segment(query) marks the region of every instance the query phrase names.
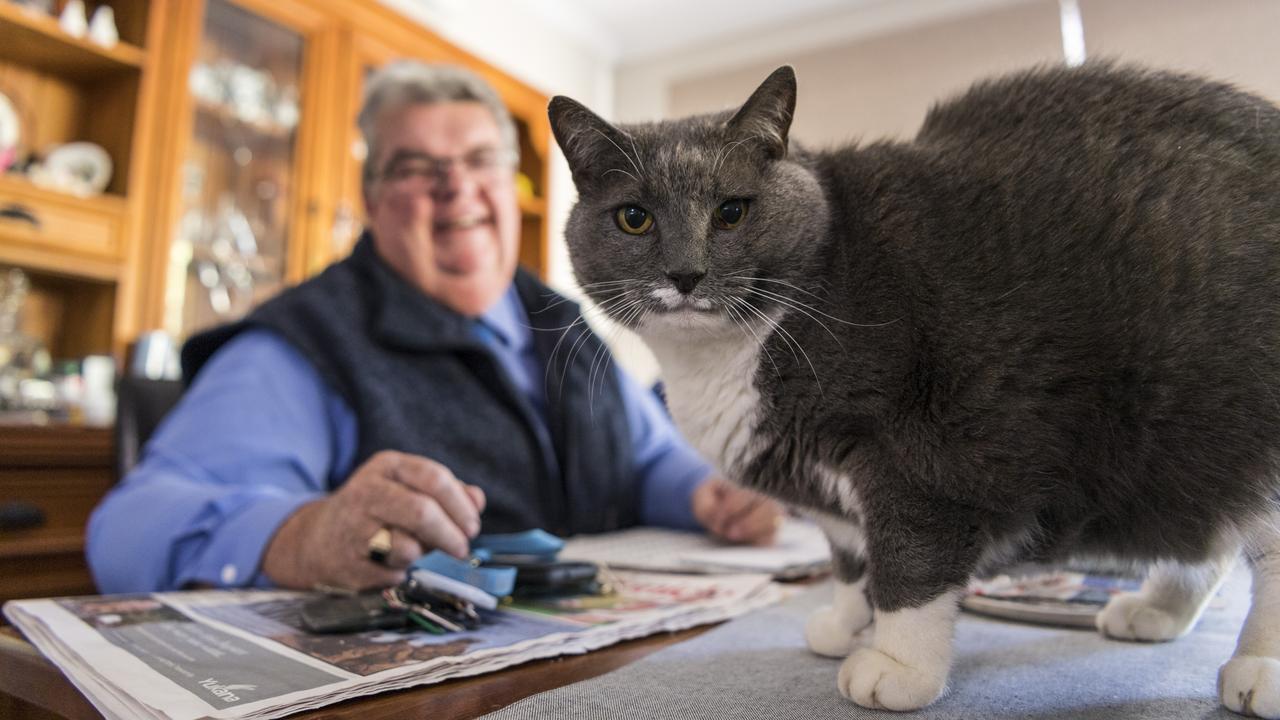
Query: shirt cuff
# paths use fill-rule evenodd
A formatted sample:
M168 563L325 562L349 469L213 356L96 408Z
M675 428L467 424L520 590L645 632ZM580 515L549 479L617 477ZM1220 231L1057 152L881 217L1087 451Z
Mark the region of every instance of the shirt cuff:
M175 586L180 589L193 583L211 585L217 587L275 587L261 570L261 563L268 544L281 524L304 504L323 497L323 493L284 495L259 495L220 524L216 532L201 549L198 562L191 564L187 571L176 578Z
M641 510L641 522L646 525L692 530L703 530L702 525L693 517L692 496L696 487L709 478L712 471L711 466L699 460L695 461L678 453L672 453L650 467L642 489Z

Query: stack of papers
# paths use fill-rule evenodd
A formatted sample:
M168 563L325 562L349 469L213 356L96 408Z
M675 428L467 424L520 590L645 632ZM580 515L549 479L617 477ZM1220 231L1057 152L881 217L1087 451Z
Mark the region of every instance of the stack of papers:
M798 578L827 571L830 567L830 548L824 533L812 523L789 518L779 530L775 544L760 547L724 544L702 533L643 527L593 536L577 536L567 541L559 556L563 560L585 560L610 567L654 571L692 573L767 573L776 578Z
M423 631L384 631L323 635L309 634L301 629L300 608L316 594L275 591L211 591L10 601L3 612L108 719L194 720L198 718L275 718L357 697L488 672L540 658L581 653L632 638L724 620L777 601L781 593L768 575L694 576L612 572L613 594L507 606L485 613L485 622L476 630L437 636Z
M1141 584L1140 580L1123 576L1091 574L1051 568L1046 570L1013 575L1001 575L993 578L971 580L962 608L981 614L1032 623L1070 627L1093 628L1096 616L1116 593L1138 590Z

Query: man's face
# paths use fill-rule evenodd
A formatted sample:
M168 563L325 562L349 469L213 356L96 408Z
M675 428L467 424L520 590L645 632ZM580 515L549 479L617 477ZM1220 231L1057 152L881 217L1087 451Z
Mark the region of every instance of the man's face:
M413 105L389 112L378 119L378 156L374 162L375 176L365 190L366 208L377 251L397 272L441 303L466 316L478 316L494 304L511 283L518 257L519 215L511 168L496 120L483 105L471 101Z

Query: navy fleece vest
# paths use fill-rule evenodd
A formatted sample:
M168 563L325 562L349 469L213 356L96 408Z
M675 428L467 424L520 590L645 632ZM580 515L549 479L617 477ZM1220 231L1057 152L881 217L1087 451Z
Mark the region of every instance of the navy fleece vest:
M472 331L472 322L425 295L386 267L366 235L348 258L262 305L242 321L191 338L182 350L184 376L190 380L217 349L247 327L266 327L283 336L313 363L322 378L345 399L355 413L359 433L355 467L380 450L389 449L426 456L448 466L459 479L483 487L488 501L483 518L483 532L510 532L539 527L559 535L612 530L638 523L639 490L632 464L630 437L616 374L590 383L592 360L602 342L578 322L560 342L564 329L580 318L579 309L521 270L514 281L534 331L534 348L546 368L547 419L560 472L537 443L533 424L543 421ZM580 337L585 345L570 353Z

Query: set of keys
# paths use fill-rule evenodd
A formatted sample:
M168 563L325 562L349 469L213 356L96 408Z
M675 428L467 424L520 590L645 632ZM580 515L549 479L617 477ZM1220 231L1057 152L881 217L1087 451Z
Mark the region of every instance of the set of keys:
M474 604L469 600L428 587L412 577L400 584L383 590L382 597L389 611L404 611L412 623L433 634L442 634L476 629L482 622Z
M342 633L378 630L401 630L416 627L436 635L474 630L479 627L483 620L473 600L425 584L410 576L400 584L380 591L355 594L328 595L305 603L301 611L301 623L306 630L316 633Z
M482 624L481 611L497 610L500 597L542 598L569 595L595 595L609 592L608 584L597 581L597 567L593 563L556 561L556 555L564 542L538 529L514 534L481 536L473 540L473 554L465 561L435 550L412 563L402 583L378 592L324 597L304 604L301 617L303 628L316 633L356 632L386 629L403 629L414 626L436 635L474 630Z

